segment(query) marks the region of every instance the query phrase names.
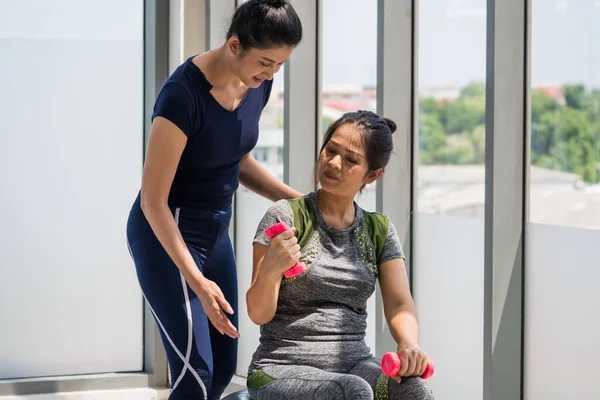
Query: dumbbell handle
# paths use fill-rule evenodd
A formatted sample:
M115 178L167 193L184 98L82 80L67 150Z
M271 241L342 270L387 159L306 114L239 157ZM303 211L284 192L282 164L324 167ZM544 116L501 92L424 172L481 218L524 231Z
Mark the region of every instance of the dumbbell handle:
M265 232L266 236L270 239L289 229L288 223L284 222L280 222L268 228ZM284 272L284 276L288 279L299 275L305 271L307 267L306 267L305 263L301 262L297 262L296 264L286 271Z
M401 368L402 363L400 358L398 354L394 352L389 352L384 354L381 361L381 367L384 373L389 376L393 376L397 375ZM434 371L434 365L431 359L428 358L428 362L426 368L424 372L421 376L422 379L427 379L433 375Z

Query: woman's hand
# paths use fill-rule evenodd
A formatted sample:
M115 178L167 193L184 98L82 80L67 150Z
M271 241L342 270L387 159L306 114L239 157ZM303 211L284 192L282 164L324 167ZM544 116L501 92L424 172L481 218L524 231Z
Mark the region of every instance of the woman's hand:
M287 270L293 266L299 261L301 254L297 239L295 236L296 229L293 227L276 236L271 239L267 248L261 267L261 273L282 275Z
M417 346L411 346L399 345L397 351L401 361L401 368L398 375L391 377L399 383L401 382L401 377L412 376L421 376L425 371L428 361L428 357L426 353Z
M240 163L239 181L243 186L267 199L275 202L282 199L291 199L303 196L303 194L293 189L278 179L253 157L251 153L243 157Z
M234 312L232 308L225 298L221 290L216 283L205 278L204 280L198 284L198 289L194 290L200 300L205 313L215 328L222 334L226 334L230 337L235 339L240 337L239 333L224 313L233 314Z

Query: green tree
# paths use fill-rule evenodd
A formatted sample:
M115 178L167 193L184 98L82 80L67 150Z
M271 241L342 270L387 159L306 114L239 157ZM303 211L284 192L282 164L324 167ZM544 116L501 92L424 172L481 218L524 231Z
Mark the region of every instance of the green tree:
M532 162L538 166L579 174L585 182L594 183L598 181L597 160L597 139L595 138L593 126L587 118L585 111L565 106L562 110L542 116L543 125L539 124L540 130L536 133L540 134L534 142L532 136L532 154L534 144L538 146L535 160L532 156Z
M473 164L474 156L474 152L472 147L467 144L463 143L451 146L446 146L439 152L438 157L438 162L435 164L443 164L460 165Z
M583 84L569 84L563 86L565 100L567 107L573 108L581 110L589 108L590 104L590 97L588 93L587 94Z
M546 92L540 90L536 90L532 92L531 105L531 113L532 123L539 122L541 117L546 113L550 111L555 111L559 106L558 102L547 94Z
M549 155L552 148L555 144L556 132L556 128L561 114L557 111L543 111L535 114L536 118L533 118L534 115L532 111L531 138L531 160L533 164L536 164L541 157Z
M485 98L485 94L486 88L485 83L480 83L474 82L469 84L461 90L460 98L472 97L481 98Z
M485 164L485 125L482 124L477 126L472 132L468 134L469 140L473 149L473 164Z
M590 103L589 116L592 121L600 122L600 89L595 89L597 90L593 90L590 94Z
M575 173L587 182L594 183L600 181L600 89L588 90L581 84L570 84L562 86L564 99L556 99L543 91L533 91L531 101L531 154L532 164L546 168ZM458 99L439 101L433 98L420 99L419 135L421 164L468 164L485 162L485 84L474 82L461 89Z
M446 138L443 127L436 113L428 114L421 113L419 116L419 152L421 163L427 165L432 164L436 164L440 162L440 154L446 143Z
M437 100L433 98L428 97L420 99L419 104L419 114L434 114L439 118L440 114L443 109L443 105Z
M485 100L478 98L460 98L447 104L445 112L446 118L446 123L445 127L448 134L455 134L463 132L471 133L477 125L484 124L485 122Z

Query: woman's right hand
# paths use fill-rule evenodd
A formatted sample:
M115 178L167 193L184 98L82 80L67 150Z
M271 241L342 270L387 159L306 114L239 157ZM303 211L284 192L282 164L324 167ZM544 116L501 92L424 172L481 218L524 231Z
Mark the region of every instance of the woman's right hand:
M296 228L292 227L276 236L271 239L267 247L264 258L261 265L261 272L270 273L281 275L287 270L296 264L299 260L301 256L300 249L296 235L295 237Z
M221 290L216 283L205 278L199 285L199 288L195 291L199 298L205 313L215 328L222 334L226 334L230 337L235 339L240 337L238 331L224 313L234 314L234 312L232 308L225 298Z

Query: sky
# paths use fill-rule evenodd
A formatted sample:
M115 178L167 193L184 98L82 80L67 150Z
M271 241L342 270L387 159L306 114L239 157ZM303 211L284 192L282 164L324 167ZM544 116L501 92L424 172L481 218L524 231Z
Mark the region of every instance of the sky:
M536 86L549 86L576 81L600 88L600 0L532 0L532 84ZM485 78L486 58L486 0L420 0L418 21L419 43L418 78L420 87L460 87L472 81L484 82ZM323 0L323 84L345 84L374 85L376 81L377 0Z
M461 87L472 81L484 82L486 70L486 0L419 0L418 25L418 83L420 88ZM579 82L600 88L600 0L532 0L532 85L537 86L554 86L569 82ZM143 36L143 0L105 0L101 2L76 0L0 0L0 10L11 10L7 13L0 12L0 39L22 38L116 40L141 40ZM376 82L377 24L377 0L323 0L323 84L374 86ZM279 73L275 84L283 84L283 73ZM30 8L34 5L43 12L31 13ZM108 27L102 21L118 19Z

